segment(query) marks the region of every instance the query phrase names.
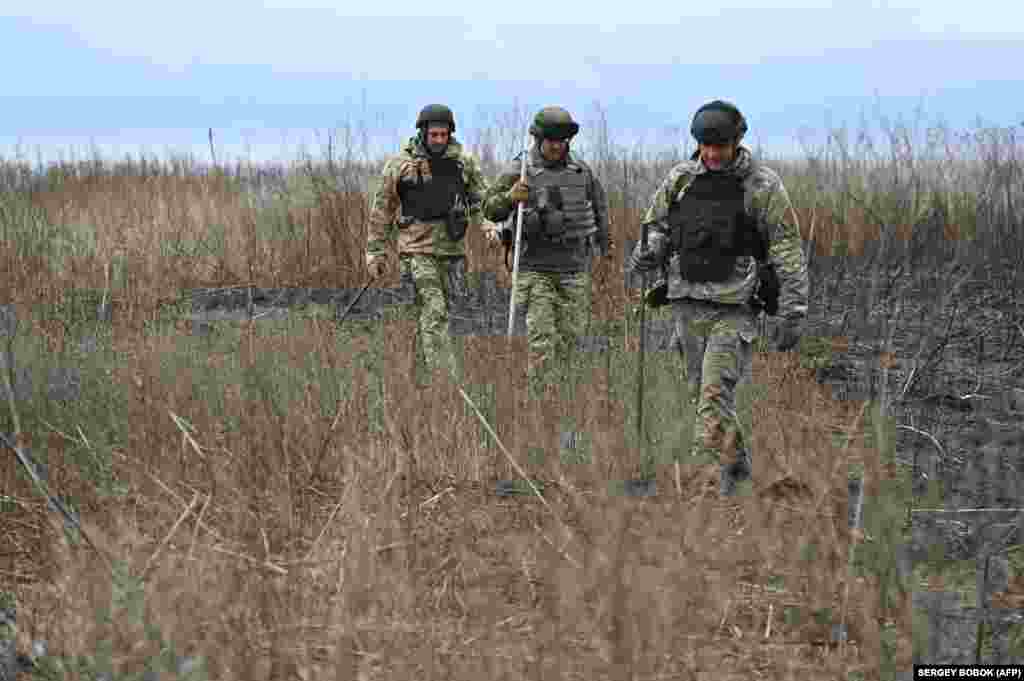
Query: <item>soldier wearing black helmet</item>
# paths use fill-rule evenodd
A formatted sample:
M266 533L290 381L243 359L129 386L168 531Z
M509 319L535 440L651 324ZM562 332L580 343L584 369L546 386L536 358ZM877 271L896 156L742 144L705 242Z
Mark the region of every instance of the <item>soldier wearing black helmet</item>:
M691 452L698 462L718 462L721 494L733 495L737 483L752 477L751 452L737 424L735 408L735 389L751 361L752 343L757 334L756 318L762 309L777 318L772 340L777 350L788 351L797 344L807 311L808 275L797 218L778 173L753 160L750 150L741 144L748 127L742 112L728 102L716 100L701 107L692 120L691 133L699 145L690 159L673 168L656 192L643 221L650 231L647 251L638 243L629 260L630 269L645 272L660 270L663 279L656 293L672 305L676 338L685 348L690 389L696 393L697 415Z
M481 224L480 208L486 185L475 158L465 151L454 135L456 128L453 113L446 105L434 104L423 108L416 119L417 135L409 139L398 155L385 164L381 178L375 189L369 218L366 263L371 278L380 278L387 271L387 254L394 246L396 232L402 283L414 287L417 312L417 369L456 371L456 364L448 328L449 300L465 288L465 233L470 224Z
M527 151L526 182L520 180L520 162L511 162L487 191L483 211L488 220L501 224L504 241L510 246L515 232L516 205L524 203L523 231L516 296L517 308L521 305L526 309L529 352L528 375L535 380L568 361L584 328L590 303L590 273L593 256L608 256L609 240L607 199L602 185L589 166L570 152L571 141L579 133L579 126L564 108L551 106L543 108L536 115L529 130L536 143Z

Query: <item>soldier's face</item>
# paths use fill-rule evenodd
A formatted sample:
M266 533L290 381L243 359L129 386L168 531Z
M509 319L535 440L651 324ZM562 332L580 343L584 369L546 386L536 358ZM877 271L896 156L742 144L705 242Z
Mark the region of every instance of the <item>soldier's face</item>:
M700 144L700 156L705 166L710 170L717 171L729 165L735 157L736 151L736 143L731 143L727 144Z
M446 126L428 126L426 136L426 142L430 150L436 153L442 150L448 144L450 136L450 129Z
M540 150L543 157L548 161L559 161L565 156L568 146L568 140L547 139L543 139L541 143Z

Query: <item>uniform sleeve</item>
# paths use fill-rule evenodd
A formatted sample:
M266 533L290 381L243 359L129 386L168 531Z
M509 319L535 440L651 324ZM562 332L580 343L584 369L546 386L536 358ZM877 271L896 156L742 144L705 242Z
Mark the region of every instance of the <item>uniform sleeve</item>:
M508 192L520 177L519 170L509 166L498 177L494 182L490 183L486 191L483 206L484 216L489 220L496 223L500 223L507 219L515 203L507 196Z
M655 192L641 223L641 230L645 225L648 230L648 257L662 264L668 254L669 236L670 229L667 221L670 207L677 193L680 177L680 173L674 168ZM642 249L642 234L638 236L634 252L639 256Z
M763 185L754 193L752 209L756 211L761 228L767 230L770 239L769 260L774 266L780 283L779 317L802 320L808 313L809 279L803 241L800 231L797 217L781 179L773 173L759 182Z
M648 208L642 220L642 225L647 224L649 231L649 237L657 232L667 236L669 232L668 219L670 208L679 190L679 186L682 175L679 169L674 168L666 177L653 195Z
M464 168L469 216L472 222L480 222L483 215L483 203L487 188L487 183L474 156L466 155L464 161Z
M397 190L397 182L399 159L391 159L385 165L378 183L373 193L371 210L369 216L367 232L367 255L386 255L394 238L394 227L395 217L400 205L400 201Z
M607 255L609 246L609 220L607 195L603 185L595 174L591 171L590 175L592 182L592 203L595 216L597 229L596 238L599 251L603 255Z

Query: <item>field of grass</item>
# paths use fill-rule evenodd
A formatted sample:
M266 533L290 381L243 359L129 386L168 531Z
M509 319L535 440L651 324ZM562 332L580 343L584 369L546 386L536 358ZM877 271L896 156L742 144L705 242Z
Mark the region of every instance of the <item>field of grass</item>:
M615 249L594 271L594 330L610 337L610 352L580 355L575 399L554 391L538 404L524 398L522 338L468 337L461 341L466 391L500 440L498 444L454 384L439 382L423 392L410 389L412 326L400 313L376 323L334 323L334 311L311 306L286 318L219 325L210 336L189 335L183 291L207 286L354 287L361 284L368 188L381 161L321 159L270 172L244 164L207 170L187 160L90 160L39 168L15 158L0 162L0 272L21 323L10 345L19 366L82 366L80 399L56 402L39 390L0 416L0 429L12 432L48 470L48 484L75 512L112 567L74 533L67 534L13 456L0 456L0 590L18 604L19 648L43 638L51 648L34 673L37 678L89 678L105 670L127 679L176 668L183 657L202 662L181 679L730 679L887 678L909 668L913 653L911 584L897 576L893 559L913 498L910 472L897 452L893 397L884 389L870 402L838 401L814 373L846 339L808 335L798 356L756 352L752 380L740 390L740 421L756 452L754 493L729 503L717 500L717 482L684 460L693 422L680 359L669 352L646 355L645 444L636 439L636 291L625 290L620 265L649 197L679 152L644 155L610 146L597 133L579 145L608 186ZM992 266L988 285L1008 290L1023 259L1020 146L1003 131L980 131L973 137L934 134L927 149L915 149L906 130L894 127L884 153L862 143L851 149L840 130L803 162L777 161L808 240L815 306L848 292L867 273L849 316L873 327L883 372L896 334L888 295L896 267L939 278L980 251ZM659 495L642 499L622 497L617 485L638 473L644 451L658 474ZM470 272L494 271L508 285L501 255L472 230L468 238ZM847 527L847 479L853 474L866 480L864 542ZM509 458L542 484L542 496L495 497L494 480L519 477ZM584 433L579 449L562 453L558 435L567 428ZM938 290L928 321L940 320L950 301ZM914 238L926 223L941 239ZM95 319L97 306L109 306L111 322ZM841 623L848 629L844 646L833 636Z

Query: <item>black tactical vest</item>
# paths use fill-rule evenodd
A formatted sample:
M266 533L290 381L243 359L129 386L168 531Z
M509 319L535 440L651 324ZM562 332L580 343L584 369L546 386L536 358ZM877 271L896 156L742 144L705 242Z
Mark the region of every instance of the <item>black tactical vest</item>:
M587 195L588 174L583 167L570 161L565 167L547 168L540 166L532 166L528 169L530 190L530 209L536 212L538 198L548 204L538 217L542 224L538 236L542 240L558 243L578 241L597 233L597 228L593 206Z
M401 202L403 217L414 218L419 221L430 221L443 219L450 213L457 196L465 196L465 186L463 172L463 165L458 159L440 158L429 160L429 174L423 175L420 164L415 164L416 174L411 178L402 178L398 184L398 191Z
M739 256L755 254L756 234L745 215L742 179L734 175L707 172L697 176L691 183L680 200L673 203L669 210L668 222L672 229L672 248L679 254L680 276L685 280L693 282L720 282L728 280L733 273Z

